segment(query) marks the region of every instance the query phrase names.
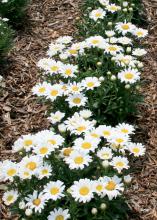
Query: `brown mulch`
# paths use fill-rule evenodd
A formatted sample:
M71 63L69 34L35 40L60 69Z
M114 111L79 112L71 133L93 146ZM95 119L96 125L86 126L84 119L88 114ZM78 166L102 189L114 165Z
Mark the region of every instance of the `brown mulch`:
M32 1L28 9L28 20L24 30L19 31L15 40L15 45L9 57L9 62L7 67L4 71L1 67L0 71L6 81L6 85L0 97L0 143L1 157L8 157L10 152L9 150L12 144L21 134L25 134L35 132L39 130L46 129L49 125L44 114L45 114L46 106L41 105L37 102L36 98L31 95L31 88L37 83L39 76L38 69L36 66L37 61L41 58L45 56L48 44L54 39L63 35L70 35L74 34L74 25L75 19L78 15L78 4L79 0L32 0Z
M5 79L6 87L2 90L0 90L0 159L13 159L14 157L10 150L13 143L17 138L23 134L33 133L47 128L49 127L49 123L46 118L45 114L46 106L38 103L37 98L32 95L31 91L32 87L36 84L40 76L39 71L36 65L37 61L45 56L48 45L54 39L60 36L67 35L75 35L75 20L78 16L79 8L79 0L32 0L27 11L28 17L24 29L19 31L15 40L15 45L11 53L10 53L8 61L4 68L0 67L0 73ZM9 219L13 219L9 214L3 205L0 205L0 219L6 220Z
M143 76L144 86L143 84L142 92L145 98L145 103L141 107L141 114L138 120L138 124L140 132L138 133L139 138L139 142L145 143L147 150L145 157L134 162L134 166L137 171L134 176L133 184L131 188L128 193L129 203L136 215L129 220L157 220L157 0L143 0L144 7L146 11L147 17L149 24L149 35L147 39L144 43L148 45L147 49L148 53L144 60L145 66Z

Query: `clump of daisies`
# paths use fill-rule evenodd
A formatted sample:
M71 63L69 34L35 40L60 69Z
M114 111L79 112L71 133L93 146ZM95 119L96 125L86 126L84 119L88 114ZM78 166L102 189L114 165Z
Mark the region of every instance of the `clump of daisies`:
M21 218L57 220L76 219L108 219L112 220L119 219L126 219L127 206L123 194L124 190L131 181L130 170L130 158L144 156L146 147L141 143L136 143L132 140L135 133L135 127L127 123L119 123L122 119L126 119L137 103L136 95L139 88L142 66L141 57L147 53L143 48L139 48L135 42L147 35L147 31L137 27L125 18L126 9L130 7L130 3L118 5L107 0L100 0L97 2L93 1L92 6L88 11L88 20L87 24L89 30L88 35L84 40L77 42L70 36L62 36L50 43L47 53L47 57L40 59L37 65L41 72L41 81L34 86L32 90L33 94L38 96L41 101L46 103L50 106L47 112L51 126L49 130L44 130L34 134L22 135L13 145L12 152L18 152L22 157L18 162L6 160L0 164L0 180L9 182L8 189L4 194L3 201L6 205L10 205L13 212L18 213Z
M127 185L131 181L131 177L128 175L129 171L129 157L132 156L136 157L143 156L145 152L145 147L140 143L135 143L130 140L135 131L133 126L125 123L121 123L114 127L103 125L95 125L91 119L92 115L91 111L85 109L64 121L64 114L58 112L52 116L55 118L54 124L59 123L61 119L66 129L56 133L50 130L44 130L35 134L22 135L14 144L12 148L13 152L19 152L23 156L21 160L17 162L6 160L0 163L0 177L1 181L9 181L8 189L3 196L3 201L5 205L9 206L23 218L31 217L41 219L82 219L81 212L86 218L86 211L84 214L84 208L88 211L90 216L93 216L92 207L97 209L97 217L103 217L109 212L111 204L119 201L124 202L121 198L124 190ZM104 206L105 208L105 213L99 210ZM70 138L65 139L65 134Z

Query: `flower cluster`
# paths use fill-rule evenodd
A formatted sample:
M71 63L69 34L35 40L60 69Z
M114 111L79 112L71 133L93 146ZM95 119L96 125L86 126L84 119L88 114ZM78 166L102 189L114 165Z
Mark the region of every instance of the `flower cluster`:
M126 219L125 210L123 217L119 212L119 205L125 207L123 196L123 192L127 184L131 179L129 172L130 165L129 162L130 157L136 157L143 156L145 152L145 147L140 143L136 143L132 141L132 137L135 133L135 127L127 123L121 122L121 115L126 114L128 117L126 107L134 97L134 91L140 80L141 69L142 67L141 56L145 55L146 51L142 48L138 48L137 40L147 35L147 31L137 27L126 18L124 22L111 16L116 13L121 13L122 6L111 3L107 0L100 0L87 15L90 22L98 23L99 29L104 30L103 21L112 17L112 25L107 25L104 35L96 34L86 37L83 41L77 42L70 36L66 36L60 37L49 45L46 58L42 58L37 65L41 69L42 81L33 87L32 92L49 105L48 114L48 119L53 126L48 130L44 130L34 134L29 134L21 136L14 144L12 150L19 153L22 157L20 161L14 162L8 160L4 161L0 164L0 178L4 181L9 181L8 190L4 193L3 200L6 205L10 205L19 214L21 218L44 219L52 220L81 219ZM109 123L111 117L112 127ZM92 216L97 214L97 218ZM121 109L118 114L115 113Z

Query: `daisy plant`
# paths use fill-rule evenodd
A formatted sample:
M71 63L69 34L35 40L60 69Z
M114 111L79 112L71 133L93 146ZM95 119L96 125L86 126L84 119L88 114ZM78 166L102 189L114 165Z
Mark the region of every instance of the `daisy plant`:
M141 56L145 55L146 51L138 47L137 40L146 36L148 31L137 27L131 23L131 13L123 10L124 5L121 0L117 3L101 0L94 1L86 0L86 19L82 25L86 32L85 37L78 42L70 36L59 37L49 45L46 57L40 59L37 65L41 72L41 81L32 88L33 95L38 96L40 100L48 105L47 117L51 125L49 130L44 130L34 134L23 135L13 144L12 151L21 154L22 158L16 162L5 160L0 165L0 180L9 181L8 190L4 193L3 200L6 205L10 205L12 212L18 214L20 219L59 220L71 219L76 220L82 219L109 220L127 220L128 207L123 194L131 180L130 171L130 159L145 155L145 146L141 143L135 143L132 138L135 133L135 127L123 121L134 110L140 79L142 65Z

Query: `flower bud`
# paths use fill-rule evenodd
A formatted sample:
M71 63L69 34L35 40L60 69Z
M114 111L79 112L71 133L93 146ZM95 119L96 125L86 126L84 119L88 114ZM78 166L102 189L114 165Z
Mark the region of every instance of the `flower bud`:
M24 201L21 201L19 204L19 209L24 209L25 208L25 204Z
M141 87L138 85L136 86L136 90L140 90Z
M98 213L96 212L98 212L96 208L92 208L91 213L94 215Z
M101 66L102 64L102 62L97 62L97 66Z
M32 214L32 210L30 209L26 209L25 212L26 216L31 216Z
M109 71L108 70L107 75L111 75L111 72Z
M107 207L108 206L104 203L103 202L100 206L101 211L102 210L105 210Z
M129 11L132 12L133 10L132 6L131 8L130 6Z
M131 47L127 47L126 50L127 53L130 53L131 51Z
M139 68L143 68L143 63L139 62L138 65Z
M104 160L102 163L102 165L105 169L106 168L110 165L109 164L108 160Z
M64 133L66 131L66 127L65 124L61 123L63 124L59 124L58 126L58 130L62 133Z
M100 82L103 82L104 81L104 77L102 75L99 79Z
M132 177L130 175L126 175L125 177L124 175L124 182L127 184L131 183Z
M116 76L114 75L112 75L111 78L112 81L115 81L116 80Z
M112 26L112 22L108 22L108 26Z
M125 87L125 89L130 89L130 85L128 84L126 84Z
M128 2L126 1L123 2L123 7L127 7L128 6Z
M127 8L125 8L124 7L123 12L127 12Z

